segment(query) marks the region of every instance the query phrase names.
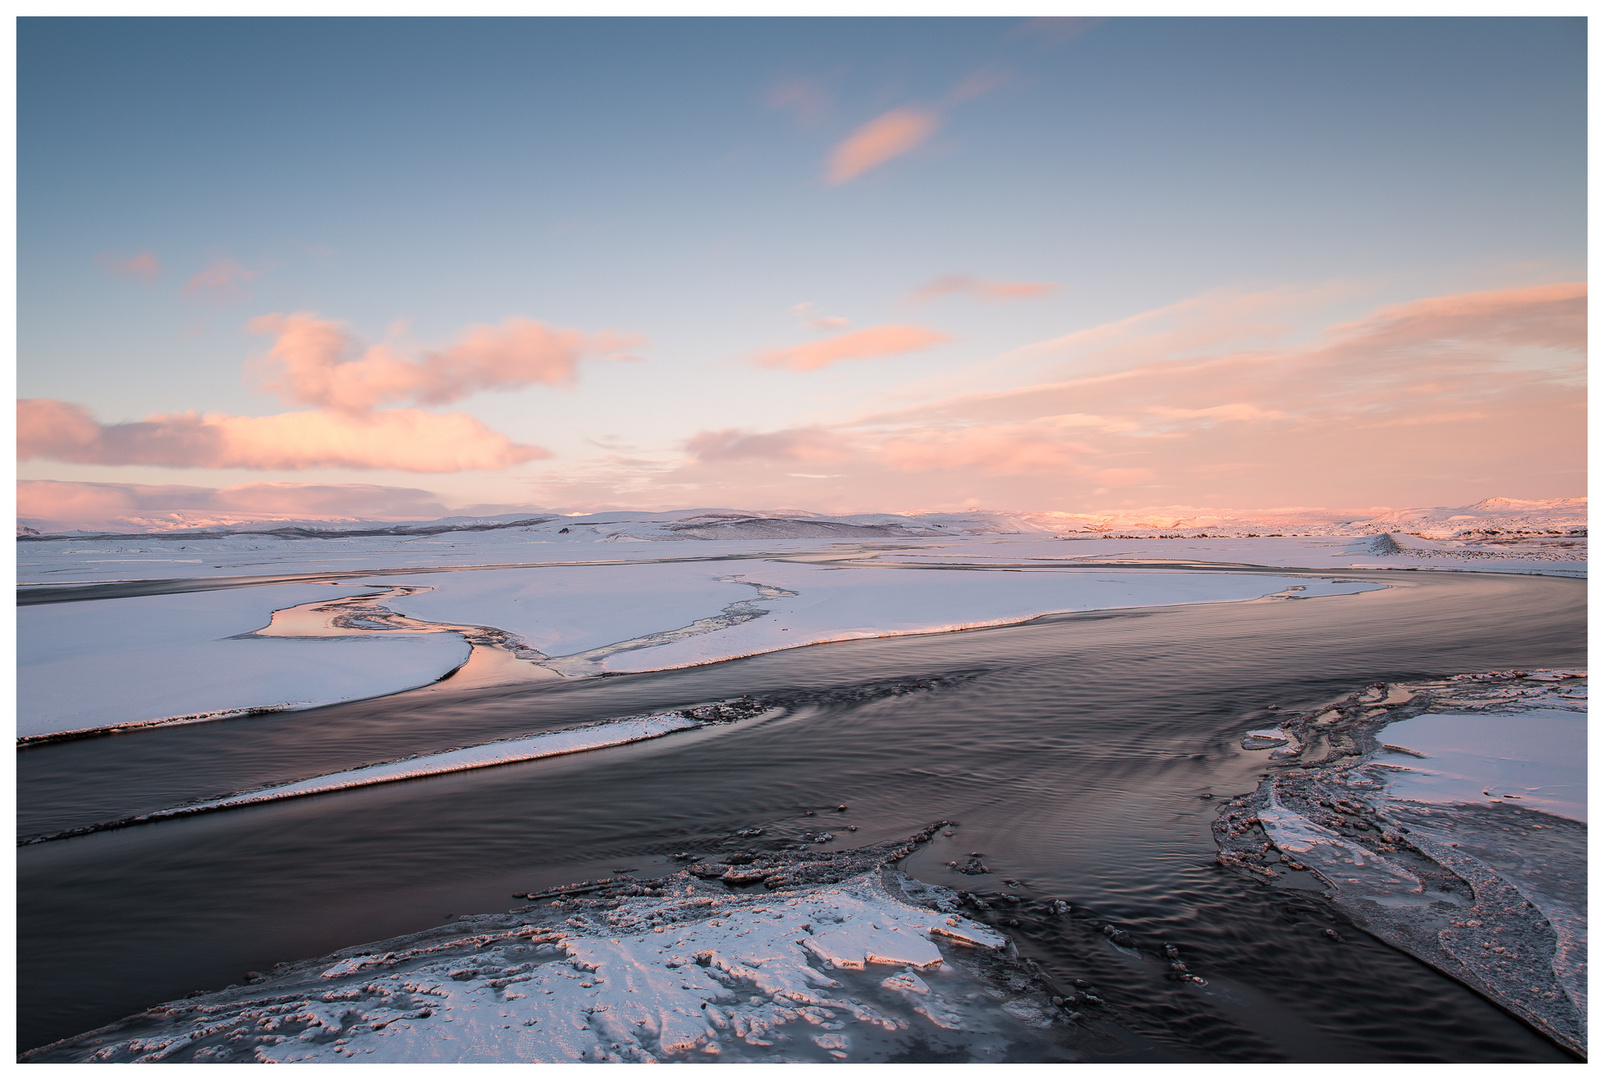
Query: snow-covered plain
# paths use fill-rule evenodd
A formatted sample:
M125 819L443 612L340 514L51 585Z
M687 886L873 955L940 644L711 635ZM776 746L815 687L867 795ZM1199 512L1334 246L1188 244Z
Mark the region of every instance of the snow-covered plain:
M493 627L508 636L510 649L474 646L503 660L493 669L500 681L680 667L827 641L962 629L1019 622L1047 613L1359 592L1379 588L1371 583L1243 573L1037 568L1030 571L826 565L758 557L705 561L553 566L351 577L345 585L272 585L164 595L26 605L19 608L19 737L146 723L166 717L233 715L252 708L296 708L382 694L430 683L465 663L469 647L460 633L418 633L428 625ZM403 625L365 621L331 629L320 602L389 592L373 609L412 617ZM295 620L308 636L294 638L273 612L306 607L315 618Z
M1369 567L1585 574L1585 538L1527 532L1512 545L1469 535L1435 538L1385 530L1276 536L1058 534L1023 516L913 521L883 515L835 520L707 514L638 516L582 523L560 518L505 527L352 535L233 534L63 538L19 543L19 581L28 587L304 575L315 580L19 607L19 735L320 703L419 686L464 663L470 647L460 632L420 632L433 623L504 630L524 664L569 676L671 667L843 638L930 632L1013 622L1052 612L1352 593L1380 587L1362 580ZM961 1029L957 1047L981 1060L1051 1021L1033 1005L986 992L953 949L996 949L1007 942L956 913L912 905L872 873L822 889L715 895L690 880L613 903L565 902L420 934L413 948L345 950L314 971L300 964L266 983L173 1003L72 1044L94 1060L442 1061L872 1060ZM648 738L694 725L663 715L532 737L335 774L219 802L251 802ZM1306 859L1335 852L1330 871L1405 905L1442 899L1421 878L1278 802L1274 789L1258 812L1265 836ZM365 624L306 638L259 635L277 611L381 592L408 625ZM1541 899L1561 930L1561 952L1585 940L1585 919ZM1548 977L1585 1011L1585 987L1560 957ZM1416 769L1448 745L1411 735ZM1489 508L1470 519L1485 535L1499 520ZM1277 754L1296 756L1316 743L1289 738ZM1380 695L1355 702L1356 711L1392 702ZM1245 570L1250 567L1300 568L1304 575ZM1386 798L1411 801L1400 784Z
M427 623L492 628L521 656L477 645L463 682L640 671L692 665L819 642L1001 625L1051 613L1364 591L1375 586L1351 579L1357 570L1405 568L1585 575L1585 501L1489 500L1460 512L1393 511L1388 522L1450 537L1358 532L1379 522L1312 512L1281 512L1261 520L1213 520L1201 536L1175 532L1204 519L1133 513L1108 523L1070 515L946 514L825 517L792 511L767 516L728 511L450 520L418 524L330 523L115 536L68 535L19 541L19 737L324 704L426 685L462 665L470 650L460 633L418 633L429 627L357 625L334 637L239 637L266 628L276 609L405 586L416 591L387 600L389 610ZM207 591L32 604L29 600L98 584L134 592L203 585ZM1247 567L1287 568L1332 575L1336 580L1232 571ZM1277 523L1312 535L1254 535Z
M579 515L537 512L479 517L451 517L433 521L349 518L310 520L285 515L178 511L154 517L131 516L84 519L20 518L18 535L97 534L163 534L178 537L243 530L259 532L388 532L394 535L423 536L513 525L583 539L659 539L806 538L856 539L883 536L1131 534L1141 536L1181 532L1231 536L1300 535L1365 536L1397 531L1440 539L1487 537L1587 535L1587 498L1533 500L1493 497L1465 506L1340 510L1299 506L1249 511L1185 506L1126 508L1085 513L980 511L828 515L798 509L744 510L721 508L658 512L608 511Z
M1273 594L1312 596L1368 591L1380 587L1366 582L1335 582L1269 575L1135 571L878 568L874 565L825 565L763 560L737 563L684 563L621 567L553 567L525 570L475 571L386 579L430 588L395 600L393 608L422 621L495 624L549 659L544 664L568 675L675 668L827 641L947 631L1013 623L1050 613L1177 604L1250 600Z
M64 532L18 538L18 574L21 583L357 570L381 567L495 565L517 562L620 561L825 550L856 544L891 550L926 550L953 558L1112 558L1250 561L1256 565L1314 567L1436 565L1467 569L1522 569L1572 573L1586 568L1587 499L1521 500L1494 497L1469 506L1344 512L1309 508L1245 512L1166 508L1093 514L972 512L962 513L822 515L796 510L757 512L724 509L659 512L620 511L577 516L538 513L419 522L188 519L182 515L122 531Z
M215 719L253 709L285 709L384 695L431 682L467 661L470 648L460 636L445 633L303 639L242 636L265 626L273 609L349 595L355 590L340 586L278 585L250 589L23 606L18 609L17 736L21 738L182 718Z

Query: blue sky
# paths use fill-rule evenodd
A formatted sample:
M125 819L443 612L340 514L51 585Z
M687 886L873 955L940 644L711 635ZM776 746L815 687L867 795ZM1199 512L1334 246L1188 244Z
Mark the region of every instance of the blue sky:
M1585 23L1579 19L1111 20L1092 24L1001 19L367 20L20 19L18 38L19 396L78 407L41 414L37 452L18 466L20 479L130 485L375 484L430 491L446 506L730 505L902 510L990 500L995 508L1085 510L1117 505L1376 505L1582 494L1582 364L1573 316L1585 275ZM502 377L448 402L394 398L389 405L470 416L489 433L549 454L477 468L399 467L379 454L190 453L191 437L115 427L154 416L206 415L208 446L229 444L231 419L292 411L241 377L276 341L251 321L301 312L344 328L348 361L378 342L415 361L511 318L631 343L574 358L570 379ZM1373 333L1397 306L1469 295L1467 322L1409 342L1407 363L1460 381L1410 404L1355 367L1320 367L1296 404L1273 386L1295 358ZM985 419L974 402L1119 371L1149 382L1192 370L1164 400L1074 391L1043 415ZM1378 417L1378 393L1394 426L1434 459L1408 478L1367 459L1327 468L1354 416ZM802 367L773 354L880 327L902 328L865 353ZM1490 430L1545 429L1526 456L1488 452ZM1223 381L1187 362L1282 358ZM352 410L304 395L328 438ZM830 164L876 122L850 176Z

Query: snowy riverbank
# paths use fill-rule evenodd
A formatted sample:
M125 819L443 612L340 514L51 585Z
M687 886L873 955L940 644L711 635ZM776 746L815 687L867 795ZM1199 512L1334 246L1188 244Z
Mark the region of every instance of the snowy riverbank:
M789 510L767 515L722 510L462 519L396 524L353 522L237 523L116 535L72 534L18 537L19 738L305 708L425 686L455 671L453 687L684 667L821 642L999 626L1057 613L1362 592L1377 586L1355 579L1372 570L1442 570L1586 576L1585 500L1491 500L1467 507L1352 515L1290 510L1233 519L1203 512L1132 511L1114 516L994 513L824 516Z
M1245 749L1269 749L1274 767L1255 793L1227 804L1215 826L1222 863L1289 888L1321 888L1359 926L1473 987L1576 1053L1586 1055L1586 673L1535 670L1464 675L1440 682L1373 687L1244 738Z
M506 914L466 917L450 925L289 965L235 987L160 1005L110 1026L25 1054L27 1061L481 1062L882 1061L911 1052L977 1062L1074 1060L1113 1046L1031 966L1014 959L1007 937L962 915L957 895L886 868L931 838L938 824L906 841L841 852L761 856L772 883L756 891L717 880L716 867L645 882L616 879L553 890Z
M683 667L823 642L1005 625L1055 613L1351 594L1381 587L1346 575L1306 576L1209 567L1199 558L1187 570L1144 566L1093 567L1066 557L1063 543L1020 539L882 548L855 544L705 542L706 553L665 558L663 545L609 549L610 559L578 558L591 551L571 548L566 559L534 559L551 553L532 542L495 552L520 560L489 569L479 549L420 573L411 540L363 538L359 554L343 558L291 548L247 577L231 562L137 562L137 577L102 579L88 549L66 548L50 557L83 563L30 574L50 584L19 590L19 738L308 707L428 685L470 661L458 683L477 685Z

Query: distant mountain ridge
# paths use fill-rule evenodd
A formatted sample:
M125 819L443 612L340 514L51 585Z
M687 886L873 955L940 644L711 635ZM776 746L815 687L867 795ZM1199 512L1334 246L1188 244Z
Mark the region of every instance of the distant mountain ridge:
M275 536L285 540L340 537L429 536L454 532L521 530L537 534L543 539L598 540L852 539L1035 534L1059 536L1170 536L1369 535L1395 532L1441 540L1511 535L1586 536L1587 498L1534 500L1494 497L1463 507L1370 508L1359 512L1300 507L1247 511L1170 507L1084 513L979 511L831 515L796 509L750 511L728 508L702 508L672 511L612 511L583 515L532 512L416 520L248 518L224 521L209 513L190 520L180 511L157 519L126 518L105 530L50 530L47 522L18 522L18 540L45 540L67 536L209 538L246 534Z

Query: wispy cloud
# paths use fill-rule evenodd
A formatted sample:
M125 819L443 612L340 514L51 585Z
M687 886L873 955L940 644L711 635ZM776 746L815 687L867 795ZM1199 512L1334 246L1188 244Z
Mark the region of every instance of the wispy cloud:
M932 279L910 293L907 298L911 303L922 303L940 296L960 294L988 301L1002 301L1041 298L1057 290L1059 286L1054 283L1010 282L988 280L959 275L948 275Z
M831 185L840 185L856 178L894 158L910 152L925 142L940 127L941 117L935 110L910 107L901 107L890 111L860 126L830 152L826 165L825 181Z
M961 81L946 98L934 106L907 105L890 110L858 127L832 149L827 158L824 180L828 185L837 186L855 179L893 159L909 153L925 143L941 127L944 112L952 106L977 98L1002 85L1009 77L1004 70L987 67L974 72Z
M791 311L806 325L817 329L832 330L839 329L851 324L849 320L843 317L836 316L818 315L814 304L809 301L793 305Z
M945 104L955 104L978 98L1005 84L1011 78L1005 70L994 67L985 67L974 72L961 81L947 97Z
M94 261L103 271L117 277L137 279L146 284L153 282L163 271L159 258L152 252L143 252L126 256L107 251L99 253Z
M730 429L701 432L688 441L685 448L701 462L763 461L852 465L902 472L972 471L988 474L1102 472L1084 461L1097 451L1071 436L1072 427L1048 417L1021 423L917 426L816 426L761 433Z
M772 88L767 96L766 103L771 110L782 110L790 113L799 122L809 126L819 124L828 113L834 100L834 96L816 80L808 78L797 78L779 84Z
M260 271L248 269L232 258L223 258L215 261L187 281L182 288L183 295L220 307L244 299L246 283L259 276Z
M1015 31L1013 36L1032 37L1048 48L1059 46L1090 32L1107 20L1102 17L1036 17L1024 20Z
M1144 500L1223 499L1234 505L1367 505L1486 495L1440 490L1452 485L1579 490L1585 479L1585 284L1564 283L1423 299L1381 308L1292 345L1284 341L1315 289L1200 298L1056 339L1064 372L1089 372L1004 390L961 394L912 408L772 431L732 428L705 431L686 441L687 462L663 480L763 489L777 464L848 476L836 489L857 493L860 506L889 490L920 505L944 505L959 492L982 490L1038 507L1125 489Z
M843 455L843 438L820 425L768 433L749 433L736 428L700 432L687 441L687 451L702 461L742 461L746 460L787 461L836 460Z
M816 370L843 360L874 358L901 354L926 349L951 340L947 335L920 326L892 324L867 328L809 344L762 353L755 359L760 365L803 371Z

